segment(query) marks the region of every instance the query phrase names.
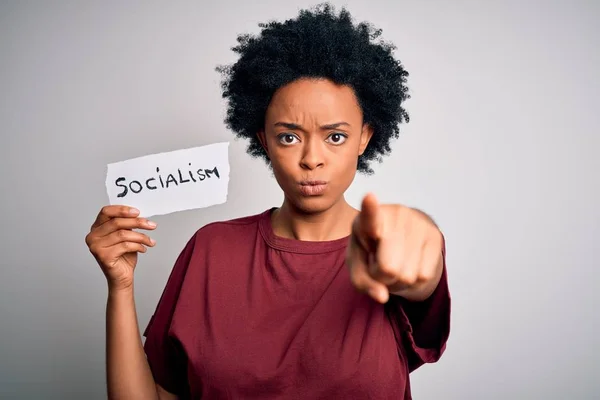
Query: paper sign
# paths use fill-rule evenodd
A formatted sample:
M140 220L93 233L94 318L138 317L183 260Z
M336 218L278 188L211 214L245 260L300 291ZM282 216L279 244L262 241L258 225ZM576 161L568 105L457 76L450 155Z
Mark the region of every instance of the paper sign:
M228 142L149 155L114 163L107 165L106 186L110 204L128 205L140 209L140 216L147 217L167 214L179 211L206 207L226 202L227 197L230 169L228 159Z

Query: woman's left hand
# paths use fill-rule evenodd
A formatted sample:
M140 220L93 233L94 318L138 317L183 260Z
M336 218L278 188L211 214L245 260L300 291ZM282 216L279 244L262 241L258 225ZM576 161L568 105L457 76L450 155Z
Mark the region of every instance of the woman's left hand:
M386 303L391 295L401 296L412 301L421 301L427 299L435 289L443 272L443 235L431 218L421 211L398 204L388 204L380 205L373 194L368 194L363 200L360 213L353 222L351 240L348 249L346 260L352 283L359 291L367 293L378 302Z

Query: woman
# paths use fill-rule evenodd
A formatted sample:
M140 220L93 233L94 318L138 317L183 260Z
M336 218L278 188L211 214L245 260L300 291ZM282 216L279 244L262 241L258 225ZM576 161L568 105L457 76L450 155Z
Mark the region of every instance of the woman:
M155 225L125 206L104 206L85 240L107 278L109 289L107 308L107 365L109 398L127 399L166 399L189 398L216 399L411 399L409 373L424 363L437 361L443 353L450 329L450 299L446 277L444 240L440 231L426 213L397 204L379 205L374 195L365 196L360 211L350 206L343 198L357 171L371 173L369 162L388 152L390 139L398 135L398 124L408 118L401 104L406 98L406 72L392 56L393 46L372 42L379 35L366 24L354 26L347 11L336 15L329 6L301 12L298 19L264 25L261 37L243 36L235 50L241 57L232 67L217 69L224 74L223 95L230 101L226 123L238 136L249 138L249 155L264 157L286 197L282 205L256 215L208 224L196 232L179 255L157 307L145 331L145 345L139 335L133 292L133 273L139 253L156 244L148 235L132 229L155 229Z

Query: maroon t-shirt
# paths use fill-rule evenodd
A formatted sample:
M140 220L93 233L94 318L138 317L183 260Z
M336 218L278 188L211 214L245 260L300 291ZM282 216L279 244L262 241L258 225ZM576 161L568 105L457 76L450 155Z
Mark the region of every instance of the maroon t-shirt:
M385 306L358 292L351 284L345 260L348 238L321 242L300 241L276 236L271 227L270 209L257 215L208 224L196 232L179 255L157 307L144 333L146 340L144 346L156 383L182 398L214 399L411 399L408 373L423 364L437 361L444 351L450 328L450 302L445 265L442 279L433 295L422 303L411 303L394 295Z

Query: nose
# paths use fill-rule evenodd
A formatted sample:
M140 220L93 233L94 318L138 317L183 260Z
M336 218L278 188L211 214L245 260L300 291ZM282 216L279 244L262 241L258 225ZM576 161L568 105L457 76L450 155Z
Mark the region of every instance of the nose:
M311 170L315 169L324 165L324 161L323 148L321 143L317 140L311 138L304 143L306 143L303 149L303 153L300 162L302 168Z

